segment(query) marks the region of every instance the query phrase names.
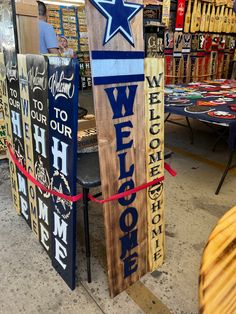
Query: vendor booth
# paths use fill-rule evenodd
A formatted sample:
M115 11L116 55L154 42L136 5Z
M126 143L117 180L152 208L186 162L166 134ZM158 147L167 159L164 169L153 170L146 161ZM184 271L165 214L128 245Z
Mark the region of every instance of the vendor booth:
M9 158L9 164L13 204L17 213L24 219L50 258L53 266L72 291L76 286L78 220L83 220L86 249L87 282L92 281L88 201L102 204L109 291L111 299L126 289L147 273L157 270L165 261L165 229L164 168L174 177L176 172L164 161L172 154L164 150L164 111L169 114L166 121L174 114L185 116L190 129L189 117L214 125L220 125L229 129L228 142L230 150L229 162L217 190L217 194L232 163L232 156L235 149L235 84L233 69L235 49L235 14L232 8L232 1L203 2L195 0L191 7L191 1L124 0L105 1L101 0L75 1L44 1L47 6L48 21L53 27L60 43L58 54L40 54L37 3L33 1L12 1L2 0L0 4L0 26L5 30L0 36L0 158ZM84 91L90 92L95 112L89 112L81 101ZM83 202L83 216L77 215L78 202ZM94 187L99 188L99 195L92 195L91 191ZM65 55L69 48L71 56Z

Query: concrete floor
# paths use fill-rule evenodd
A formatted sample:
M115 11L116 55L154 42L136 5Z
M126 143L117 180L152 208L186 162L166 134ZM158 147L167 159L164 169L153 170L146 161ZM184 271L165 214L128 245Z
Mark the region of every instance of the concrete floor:
M220 217L229 209L235 205L236 172L232 171L228 176L220 193L217 197L214 193L222 172L222 167L227 158L227 147L223 142L214 154L211 150L211 146L216 136L198 122L194 122L195 141L194 145L190 145L188 130L180 127L167 124L165 132L165 144L175 152L170 165L178 172L177 177L173 178L166 174L165 188L166 208L166 256L164 265L157 271L147 274L136 284L112 300L109 295L107 282L102 207L98 205L90 205L90 220L92 251L92 284L87 284L86 279L82 223L81 204L78 205L78 286L72 293L50 265L50 260L22 218L16 215L12 206L7 162L0 162L0 313L7 314L23 313L27 314L72 313L120 313L153 313L157 314L174 313L198 314L198 274L202 252L210 232ZM87 93L81 96L81 105L88 102Z

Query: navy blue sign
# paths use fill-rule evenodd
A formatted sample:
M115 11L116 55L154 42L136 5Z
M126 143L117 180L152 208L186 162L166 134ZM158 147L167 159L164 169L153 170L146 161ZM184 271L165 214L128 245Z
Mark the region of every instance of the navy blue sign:
M30 115L31 123L32 143L34 166L34 176L42 185L49 189L50 189L50 160L49 131L49 124L48 93L48 66L47 61L44 56L27 55L27 76L29 92L29 104L25 100L24 107L24 113ZM41 190L40 188L36 188L37 202L37 212L38 226L39 240L49 255L51 257L51 214L50 216L51 208L51 195ZM24 77L20 78L21 88L24 88Z
M48 81L49 95L49 126L50 158L51 167L50 171L51 188L61 193L68 195L76 195L76 176L77 146L78 103L78 95L79 81L78 74L79 72L77 60L67 58L49 57ZM52 249L52 261L53 265L67 283L71 289L75 289L75 262L76 240L76 204L58 197L52 196L53 207L50 212L52 224L52 237L51 241Z
M17 54L13 51L7 50L4 52L6 71L6 76L8 91L8 103L9 107L7 111L8 111L10 116L12 129L12 145L16 155L20 163L25 167L26 165L25 154L24 139L24 135L22 121L21 108L19 86L19 78L17 60ZM17 175L19 198L19 203L20 211L22 215L27 222L31 228L31 221L29 203L28 189L28 185L27 180L23 174L17 169L16 171Z

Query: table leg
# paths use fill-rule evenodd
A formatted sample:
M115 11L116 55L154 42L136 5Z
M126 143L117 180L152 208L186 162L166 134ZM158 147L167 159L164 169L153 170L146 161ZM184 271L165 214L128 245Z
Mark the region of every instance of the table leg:
M164 122L168 121L169 116L170 118L171 113L169 113L165 119Z
M226 176L228 172L231 168L231 165L233 157L234 151L232 151L234 150L230 151L228 162L225 169L220 181L215 193L215 195L218 195L223 184Z
M84 221L84 225L85 243L86 250L87 268L87 279L89 284L91 281L91 263L90 259L91 255L90 248L90 243L89 226L88 207L88 197L89 189L87 188L83 188L83 207Z
M188 117L186 117L187 124L190 130L190 136L191 140L190 144L193 144L194 140L193 128L192 130L192 128Z

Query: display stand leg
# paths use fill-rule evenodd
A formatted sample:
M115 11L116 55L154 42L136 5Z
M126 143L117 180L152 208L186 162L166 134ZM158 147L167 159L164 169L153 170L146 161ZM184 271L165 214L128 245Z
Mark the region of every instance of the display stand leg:
M229 170L232 168L231 165L234 152L233 150L232 150L229 155L228 163L227 164L224 172L222 176L218 186L216 190L215 195L218 195L223 184L226 176Z
M85 243L86 251L87 269L87 280L89 284L91 281L91 263L90 259L91 255L90 248L90 243L89 226L88 207L88 199L89 189L87 188L83 188L83 206L84 224Z

